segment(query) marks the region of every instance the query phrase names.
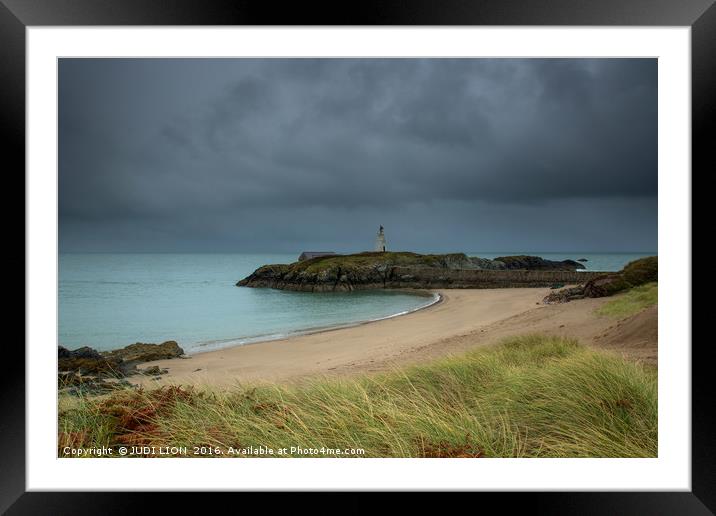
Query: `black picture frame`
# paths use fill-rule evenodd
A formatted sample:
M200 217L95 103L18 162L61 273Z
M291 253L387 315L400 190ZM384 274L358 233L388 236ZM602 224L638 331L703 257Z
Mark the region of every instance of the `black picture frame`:
M0 110L4 162L13 164L4 169L4 178L22 181L25 164L25 29L33 26L138 25L426 25L690 26L692 41L692 181L697 169L703 175L714 169L714 147L708 135L713 133L716 117L716 7L713 0L463 0L363 1L351 3L288 2L280 6L268 1L198 0L0 0ZM691 492L545 493L483 493L480 497L502 497L548 514L712 514L716 509L716 430L713 420L713 386L706 346L692 346L692 488ZM8 342L3 357L16 367L6 369L0 377L0 510L9 514L106 514L153 511L166 504L165 497L136 493L25 493L25 352L13 342ZM370 510L373 504L354 494L338 503L322 496L321 507L339 506L342 512ZM273 498L272 509L293 510L286 502ZM13 270L20 270L20 255L12 256ZM183 494L172 493L172 497L186 498ZM5 221L14 220L8 213ZM413 500L422 503L420 495Z

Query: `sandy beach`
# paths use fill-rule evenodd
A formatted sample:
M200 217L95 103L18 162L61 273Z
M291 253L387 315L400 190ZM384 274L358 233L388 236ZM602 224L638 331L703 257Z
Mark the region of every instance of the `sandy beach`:
M587 345L623 350L627 355L649 362L656 362L656 309L648 321L635 324L654 328L652 334L645 337L644 328L638 327L631 332L644 343L627 342L614 334L623 332L615 320L594 315L594 310L607 300L591 299L559 305L544 305L539 303L550 290L541 288L517 288L513 289L483 289L439 290L443 301L422 310L394 318L349 327L290 337L285 339L255 343L193 355L188 358L147 362L142 368L156 365L169 371L159 379L137 376L130 377L131 382L147 385L186 384L225 387L245 382L295 381L316 376L329 376L380 371L494 343L507 336L535 332L577 337Z

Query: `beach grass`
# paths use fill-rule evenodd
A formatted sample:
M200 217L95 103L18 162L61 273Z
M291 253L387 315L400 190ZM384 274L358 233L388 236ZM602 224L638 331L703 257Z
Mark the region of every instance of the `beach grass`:
M658 300L658 285L655 281L633 288L619 294L596 310L596 314L600 315L618 318L624 318L635 314L649 307L657 304Z
M507 339L499 345L387 373L350 378L316 379L296 385L270 385L238 386L225 391L175 386L149 390L128 389L97 397L65 396L60 397L58 455L65 456L66 447L170 446L187 447L186 456L194 456L193 446L235 451L262 446L277 451L273 456L385 457L657 457L657 379L655 371L609 353L592 350L571 339L534 335ZM307 454L306 450L323 450L324 454ZM280 448L289 451L278 456Z

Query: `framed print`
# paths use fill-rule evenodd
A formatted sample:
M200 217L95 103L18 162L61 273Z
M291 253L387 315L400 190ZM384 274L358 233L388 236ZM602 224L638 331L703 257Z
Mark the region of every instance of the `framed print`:
M128 6L119 2L2 2L4 140L25 173L25 347L6 348L15 367L3 376L3 509L16 514L54 508L111 512L145 505L137 491L416 491L523 492L520 499L556 511L708 514L714 507L713 428L703 346L692 345L692 169L705 168L712 151L706 133L713 120L716 7L704 0L649 8L643 2L548 2L529 7L517 2L361 5L350 18L314 6L279 10L224 3ZM84 491L132 491L117 496Z

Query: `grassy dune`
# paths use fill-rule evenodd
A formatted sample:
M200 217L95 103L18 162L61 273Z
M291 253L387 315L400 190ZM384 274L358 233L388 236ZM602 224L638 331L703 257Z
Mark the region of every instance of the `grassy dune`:
M134 445L175 446L191 446L240 447L363 449L365 457L653 457L657 455L657 379L654 371L609 354L589 350L573 340L541 336L527 336L506 340L501 345L419 366L380 375L348 379L322 379L298 386L240 386L226 393L179 388L135 391L127 390L97 398L62 397L60 401L59 436L59 456L64 446L76 447Z
M632 288L621 294L617 294L614 298L603 305L597 310L597 314L619 318L624 318L635 314L649 307L657 304L658 300L658 283L652 282L636 287Z

